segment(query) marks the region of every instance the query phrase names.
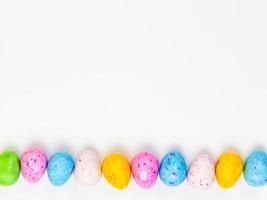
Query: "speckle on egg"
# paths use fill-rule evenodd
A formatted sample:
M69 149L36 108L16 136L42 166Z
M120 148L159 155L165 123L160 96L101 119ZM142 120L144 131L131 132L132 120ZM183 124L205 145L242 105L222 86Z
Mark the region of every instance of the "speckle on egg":
M91 185L97 183L101 177L102 173L101 172L101 164L95 152L91 150L86 150L79 155L76 161L75 167L74 174L75 179L82 185Z
M74 169L74 161L71 155L65 152L57 152L49 159L47 169L48 177L51 183L56 186L60 186L66 183L67 181L70 177Z
M219 185L220 186L225 189L232 187L239 179L243 171L243 162L241 158L237 153L231 152L228 152L224 153L220 156L216 166L216 175L217 181Z
M169 186L175 186L180 184L185 180L187 173L187 166L184 157L177 151L172 151L165 155L162 161L161 162L159 173L160 178L164 184L168 185Z
M263 151L253 151L248 157L245 163L244 172L244 176L245 180L249 185L257 187L260 186L265 186L263 185L267 184L267 154Z
M214 163L211 158L208 154L200 154L191 164L189 167L188 173L187 177L188 183L192 188L203 190L207 189L214 183L215 175Z
M131 169L133 177L136 183L142 188L147 189L153 186L155 183L157 179L159 167L158 159L157 161L156 157L151 153L147 152L144 152L137 154L133 159L131 163Z
M30 183L34 183L40 180L44 173L46 169L47 163L47 157L45 153L41 150L37 148L29 148L22 154L20 162L21 170L22 175L26 181Z
M130 180L131 175L130 166L128 161L127 158L122 155L122 154L115 153L107 156L106 157L103 162L102 165L102 171L105 178L110 185L117 189L119 189L121 190L126 188L127 187Z

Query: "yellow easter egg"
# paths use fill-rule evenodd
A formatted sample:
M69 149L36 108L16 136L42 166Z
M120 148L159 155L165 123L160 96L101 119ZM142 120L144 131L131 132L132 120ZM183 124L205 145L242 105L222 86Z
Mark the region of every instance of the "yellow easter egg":
M221 187L226 189L231 187L237 182L241 175L243 170L243 162L240 156L237 154L233 152L226 152L221 155L217 163L216 168L216 175L217 181L218 183Z
M122 189L126 188L130 180L131 175L130 166L130 165L127 159L123 155L119 154L109 154L104 160L102 164L102 171L105 178L109 184L118 189Z

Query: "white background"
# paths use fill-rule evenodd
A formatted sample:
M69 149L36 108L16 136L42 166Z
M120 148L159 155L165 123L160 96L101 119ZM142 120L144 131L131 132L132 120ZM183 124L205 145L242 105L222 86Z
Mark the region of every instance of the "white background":
M99 0L75 1L63 0L29 1L0 0L0 151L10 148L15 150L20 154L28 147L34 145L44 148L49 155L58 150L67 150L75 156L88 147L94 148L102 158L110 152L121 151L130 159L141 150L150 150L160 158L171 149L178 148L185 156L188 163L201 152L209 152L216 160L224 150L237 150L244 158L254 149L259 147L266 150L267 132L267 11L267 1L227 0L223 1L135 0ZM140 189L132 180L125 191L117 191L110 187L103 178L96 186L84 188L78 185L73 178L60 188L50 185L46 174L38 184L28 184L21 177L17 184L11 187L0 187L0 200L25 199L111 199L203 199L266 199L267 188L252 188L245 183L243 177L231 190L221 190L216 182L210 190L203 192L192 190L185 181L181 186L173 188L165 187L159 179L155 186L147 191Z

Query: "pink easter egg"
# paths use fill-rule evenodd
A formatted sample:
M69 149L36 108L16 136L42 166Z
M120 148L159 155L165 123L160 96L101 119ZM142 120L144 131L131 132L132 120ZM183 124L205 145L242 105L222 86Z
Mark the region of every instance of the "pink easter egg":
M133 158L133 159L131 163L131 169L132 175L136 183L142 188L147 189L153 186L155 183L157 179L159 167L159 164L157 158L151 153L147 152L143 152L138 154Z
M30 183L34 183L40 180L46 169L47 163L47 157L45 153L41 150L33 147L26 150L22 155L20 160L21 170L22 175L26 181Z
M207 154L200 154L191 164L189 167L187 179L189 185L193 188L194 188L202 190L208 189L213 183L215 179L215 170L214 163L210 156Z

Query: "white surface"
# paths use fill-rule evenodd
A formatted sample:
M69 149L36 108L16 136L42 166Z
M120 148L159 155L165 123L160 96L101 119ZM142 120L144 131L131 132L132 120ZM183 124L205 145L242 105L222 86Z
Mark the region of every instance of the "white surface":
M151 150L160 158L175 146L181 150L189 163L198 154L204 151L210 152L216 160L222 151L230 149L238 150L245 158L252 149L259 147L266 149L267 133L267 57L267 5L266 1L240 1L236 0L216 1L176 1L137 0L57 1L53 0L41 1L4 1L0 2L0 151L10 147L21 153L27 147L34 145L41 146L50 154L60 149L69 150L75 157L88 146L95 148L102 157L112 151L122 151L131 158L141 150ZM73 178L61 188L52 187L45 175L39 183L34 185L27 184L21 177L17 184L9 188L1 187L0 192L1 199L72 199L163 199L266 199L267 187L257 189L249 187L242 178L232 189L224 191L215 184L211 189L205 192L194 191L184 182L182 186L171 188L165 186L159 181L150 191L143 191L132 181L124 192L113 190L102 178L100 183L94 187L81 188Z

